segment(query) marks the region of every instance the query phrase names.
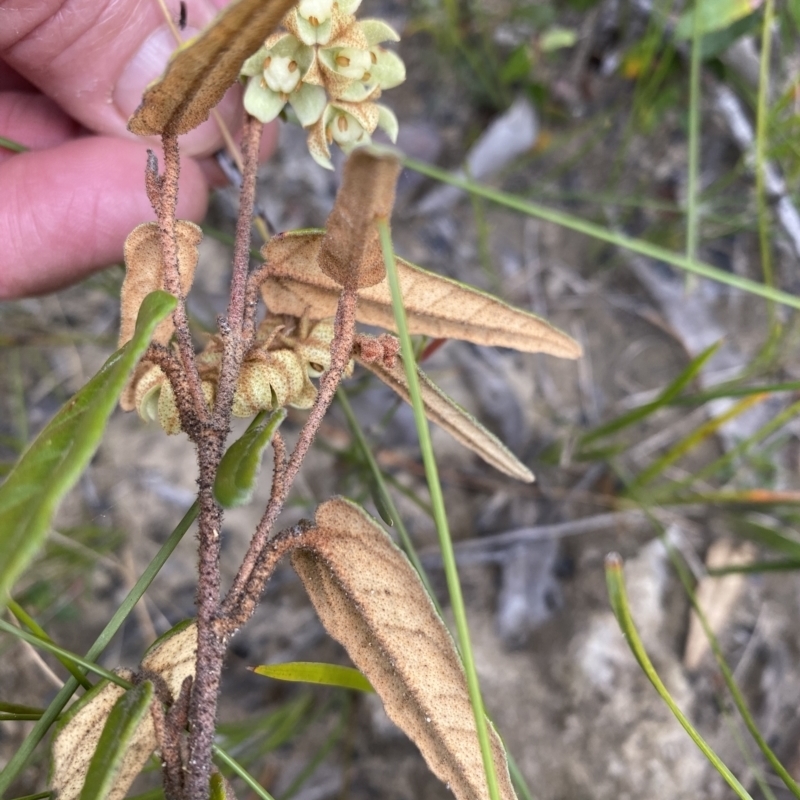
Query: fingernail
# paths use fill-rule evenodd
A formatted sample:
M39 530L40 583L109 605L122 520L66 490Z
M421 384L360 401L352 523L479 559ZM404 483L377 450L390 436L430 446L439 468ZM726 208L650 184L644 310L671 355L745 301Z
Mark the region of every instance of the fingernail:
M145 87L162 74L170 56L177 46L174 38L168 26L164 24L146 38L138 51L132 58L121 74L114 89L113 100L121 114L127 120L139 106Z
M165 24L153 32L143 43L122 73L114 89L113 100L121 115L126 121L140 105L144 89L162 74L169 59L177 46L171 31ZM213 152L221 146L222 139L217 125L212 119L180 138L181 150L185 155L198 156L206 155ZM239 93L233 92L225 97L219 107L220 112L228 122L235 121L239 115L236 110L240 104ZM188 39L199 33L200 29L188 26L183 32L184 39Z

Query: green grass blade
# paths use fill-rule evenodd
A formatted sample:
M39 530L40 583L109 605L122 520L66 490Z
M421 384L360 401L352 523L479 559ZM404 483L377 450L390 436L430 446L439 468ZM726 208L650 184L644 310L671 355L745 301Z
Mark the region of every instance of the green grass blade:
M774 278L771 260L771 247L768 200L766 194L766 161L768 112L769 72L774 19L774 0L765 0L762 27L759 79L757 102L755 141L755 162L756 196L760 251L765 284L770 287L774 285ZM773 317L774 325L778 321Z
M722 398L745 397L760 394L772 394L780 392L795 392L800 391L800 381L778 383L753 386L737 387L730 386L710 389L699 393L677 397L670 401L670 405L700 405L711 400Z
M60 659L79 665L96 674L122 686L129 687L131 684L114 673L96 664L91 660L80 656L56 645L50 641L42 639L35 635L14 626L4 620L0 619L0 630L27 642L33 646L51 653Z
M388 489L382 472L374 456L364 433L354 413L347 394L341 386L337 390L337 400L344 413L361 453L371 472L377 490L397 530L400 539L407 556L417 572L437 612L442 616L442 610L431 585L427 574L421 562L403 521Z
M263 452L271 442L275 432L286 417L287 412L285 408L280 408L268 417L265 411L257 415L245 433L228 448L221 460L214 484L214 496L225 509L248 504L253 496L261 466Z
M688 132L687 208L686 215L686 257L694 262L697 258L699 234L698 193L699 156L700 152L700 71L702 44L699 7L699 0L696 1L693 11L692 38L690 61ZM687 280L687 291L692 288L691 283ZM688 279L694 277L689 274Z
M13 584L33 559L46 537L52 517L62 498L75 484L97 449L109 418L130 374L147 348L157 324L174 310L176 299L165 292L155 292L146 297L140 310L134 335L131 341L111 356L100 370L57 414L26 451L0 488L0 610L4 607Z
M718 430L724 424L757 403L763 401L764 397L760 395L743 399L727 411L701 425L681 440L639 474L627 487L627 494L632 497L645 486L660 475L664 470Z
M20 605L13 600L8 600L8 608L20 623L26 625L34 635L43 640L55 644L55 643L30 615L28 615ZM75 661L57 656L60 662L81 685L85 690L91 688L91 683L87 680L82 672L75 666Z
M758 507L780 505L790 505L795 506L800 504L800 492L789 490L784 491L764 489L741 489L738 490L700 491L677 495L673 497L658 497L658 502L667 505L672 503L683 504L701 503L706 504L726 504Z
M422 457L426 474L454 618L481 750L490 800L499 800L499 791L489 739L489 731L472 650L465 608L461 590L438 471L421 396L412 342L408 330L389 227L386 220L377 220L391 294L394 316L401 345L401 352L405 367Z
M26 152L30 149L27 146L3 136L0 136L0 147L19 153Z
M323 743L304 766L300 772L281 796L280 800L289 800L297 794L306 782L314 773L336 744L341 740L345 727L347 716L346 709L342 709L339 721Z
M87 771L84 784L79 800L104 800L114 788L128 750L132 743L140 723L149 710L154 700L153 684L149 681L144 681L126 692L117 700L108 717Z
M93 661L97 659L123 624L196 518L199 510L198 504L194 503L160 549L87 653L86 658ZM20 746L0 773L0 798L7 790L11 783L25 766L28 760L51 726L59 716L79 685L75 678L70 678L56 696Z
M403 165L426 176L481 196L492 201L530 216L539 218L619 247L666 263L686 271L796 309L800 309L800 297L722 270L704 262L695 261L660 246L622 234L566 213L551 209L453 175L445 171L414 159L404 158Z
M781 560L763 561L717 568L712 568L708 569L708 574L713 577L721 577L730 574L758 574L763 572L780 571L791 571L800 570L800 560L791 559Z
M38 717L44 713L44 709L30 706L11 703L0 701L0 713L15 714L25 714Z
M621 557L617 554L610 554L606 559L606 577L609 596L613 612L633 654L646 676L692 740L720 774L741 800L753 800L750 795L704 740L677 706L655 670L647 655L632 619L626 595Z
M213 744L213 752L218 762L226 766L245 782L252 791L262 800L275 800L244 767L224 750Z
M521 800L535 800L520 769L516 761L508 749L506 749L506 753L508 760L510 773L515 789Z
M287 662L278 664L262 665L253 668L254 673L274 679L286 681L311 683L356 690L373 694L374 689L365 676L358 670L354 668L332 664L313 662Z
M792 794L800 800L800 788L773 752L760 732L748 708L744 698L722 653L719 643L711 628L703 611L700 607L692 587L693 580L687 568L672 546L667 546L670 557L710 645L726 685L747 729L764 756Z
M800 413L800 400L783 410L750 436L741 441L721 456L686 478L672 485L672 491L685 487L714 475L737 459L745 455L754 445L785 425Z
M747 517L732 520L731 530L742 537L789 557L789 560L800 561L800 541L775 528Z
M695 357L676 379L672 382L660 393L656 399L630 411L582 436L580 442L581 446L585 445L619 431L646 418L655 411L669 404L682 393L685 388L692 382L709 360L716 352L721 344L721 341L712 345Z

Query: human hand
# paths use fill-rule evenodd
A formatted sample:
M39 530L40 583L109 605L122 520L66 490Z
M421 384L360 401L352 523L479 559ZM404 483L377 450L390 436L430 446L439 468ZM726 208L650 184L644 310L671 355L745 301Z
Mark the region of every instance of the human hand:
M75 282L98 269L120 260L125 237L137 224L155 218L143 188L147 147L161 154L155 142L136 138L126 130L127 120L139 104L145 85L160 75L176 43L156 0L0 0L0 135L29 149L20 154L0 145L0 300L43 293ZM200 222L206 210L209 183L215 181L215 166L208 157L223 145L216 122L212 119L180 139L182 166L177 217ZM181 33L186 40L210 21L226 0L187 0L187 28ZM240 93L235 86L217 108L230 129L235 131L240 123ZM277 132L273 125L265 129L262 156L273 151ZM177 0L167 0L176 21L180 13Z

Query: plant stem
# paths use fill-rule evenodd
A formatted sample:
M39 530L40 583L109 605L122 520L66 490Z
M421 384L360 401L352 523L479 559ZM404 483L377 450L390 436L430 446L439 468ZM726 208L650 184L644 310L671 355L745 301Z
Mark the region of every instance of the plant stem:
M219 427L227 429L235 388L241 365L253 334L252 327L245 324L248 299L247 295L252 221L255 201L259 146L264 124L248 114L243 135L243 156L244 160L233 256L233 268L224 339L223 361L220 368L213 422Z
M301 431L298 442L278 480L273 483L272 495L251 542L244 560L222 605L224 615L230 619L231 634L250 617L263 591L264 585L262 571L269 534L283 507L289 491L335 393L345 369L350 361L355 333L357 290L343 288L339 300L334 325L334 334L331 346L331 365L321 378L317 397L306 422Z
M159 202L156 209L159 225L164 275L164 288L178 300L173 316L176 337L186 380L193 398L195 418L199 421L208 420L208 414L199 376L195 363L194 352L185 306L185 300L181 286L176 233L176 213L180 168L180 162L177 136L163 135L162 140L164 155L164 170L160 182ZM195 442L199 431L191 429L186 431Z

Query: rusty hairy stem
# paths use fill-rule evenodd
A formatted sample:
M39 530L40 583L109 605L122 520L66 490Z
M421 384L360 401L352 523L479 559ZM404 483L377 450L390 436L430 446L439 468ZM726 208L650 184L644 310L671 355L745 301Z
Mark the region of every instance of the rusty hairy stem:
M172 387L175 397L176 406L178 410L181 426L193 442L197 443L201 434L194 412L194 402L188 382L179 358L165 346L155 343L151 343L142 360L158 365L166 375Z
M223 613L228 619L231 634L248 620L257 605L270 572L266 571L269 550L267 546L269 534L286 500L289 490L312 443L350 359L355 333L357 290L345 288L340 295L334 325L334 334L331 346L331 366L321 377L317 397L290 458L273 488L272 495L240 568L222 605Z
M176 213L180 168L178 141L176 136L163 135L162 140L164 155L164 171L155 184L159 190L159 201L155 209L158 219L164 268L164 284L167 291L175 296L178 300L173 316L179 351L185 375L193 401L195 417L201 421L206 421L209 415L202 392L201 383L195 362L194 351L185 308L185 298L181 290L176 233ZM151 182L152 160L148 159L146 174Z
M211 758L222 666L229 633L218 625L220 613L220 538L223 514L213 495L213 487L229 429L231 409L236 385L242 361L252 338L244 328L251 228L255 194L259 144L263 125L251 117L246 122L243 145L244 166L234 251L231 290L227 317L219 320L219 329L224 343L223 360L220 369L216 400L210 424L204 427L202 438L198 444L199 480L199 574L196 601L198 612L198 644L196 674L189 707L189 759L184 792L186 800L205 800L208 796L212 765Z
M263 123L248 114L243 135L243 168L239 210L234 247L232 285L227 315L228 321L233 330L241 330L243 322L245 297L250 259L251 230L255 200L259 147L263 129Z
M243 325L243 331L244 335L250 338L254 338L256 329L255 320L260 294L260 290L261 284L265 281L269 274L269 264L264 264L255 270L248 276L245 299L245 315Z
M185 800L204 800L208 797L212 750L216 721L216 712L227 637L218 635L214 626L219 614L220 586L219 556L223 513L213 496L213 484L224 447L224 436L209 426L198 448L198 460L200 465L198 534L199 544L198 583L196 596L198 635L195 679L191 695L189 711L189 756L185 785Z
M244 161L234 248L231 290L225 323L227 327L219 326L224 340L224 350L217 388L217 396L213 415L215 425L227 428L236 383L241 365L254 333L245 326L246 299L248 282L252 220L255 200L259 146L264 124L248 114L245 124L242 147Z

